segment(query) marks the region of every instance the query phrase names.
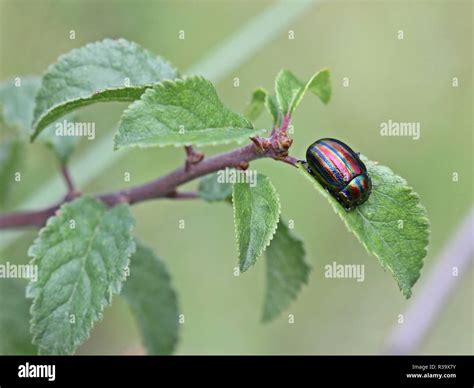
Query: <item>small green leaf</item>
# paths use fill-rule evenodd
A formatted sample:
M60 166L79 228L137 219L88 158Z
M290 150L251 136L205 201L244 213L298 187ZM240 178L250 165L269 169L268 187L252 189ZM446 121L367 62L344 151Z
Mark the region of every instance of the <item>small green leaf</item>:
M25 295L25 283L18 279L0 279L0 355L29 355L36 354L36 350L31 341L31 336L29 330L29 312L30 304Z
M301 100L304 96L304 95L309 88L312 92L319 97L324 104L327 104L330 100L332 92L332 88L330 78L330 71L327 69L323 69L315 74L308 82L305 87L305 89L301 97Z
M19 129L20 138L28 138L30 133L31 122L33 118L33 112L35 104L35 97L41 85L41 79L38 77L20 77L20 86L15 86L15 80L6 81L0 85L0 102L3 106L3 120L5 124ZM54 152L56 156L62 163L66 163L73 152L80 138L71 136L57 136L55 130L57 121L44 129L38 140L47 145ZM71 117L66 116L68 122L74 123L76 120Z
M12 184L15 182L15 173L18 169L21 162L23 147L20 141L16 139L8 139L0 144L0 206L3 206L7 202Z
M221 177L222 172L215 172L217 173L210 174L202 178L199 183L198 190L200 197L209 202L220 201L227 200L231 198L232 194L232 184L225 182Z
M266 251L266 289L262 321L267 322L273 320L295 300L303 285L307 283L311 267L306 260L303 242L292 233L284 221L280 220L275 234L269 246Z
M277 76L275 82L275 89L279 108L283 115L286 114L292 114L301 101L308 89L318 96L324 104L329 102L331 94L330 74L328 69L324 69L312 76L309 81L305 83L301 81L288 70L282 70Z
M120 293L131 255L135 249L135 243L131 235L131 230L134 222L128 205L123 204L110 209L102 203L90 197L83 197L62 205L56 216L50 218L29 251L29 256L33 258L32 264L38 266L38 282L30 282L28 294L33 297L31 328L34 343L38 345L40 354L70 354L88 338L94 322L101 319L104 307L111 303L112 295Z
M304 89L304 84L298 79L288 70L281 70L277 76L275 80L275 88L279 109L283 114L289 113L291 114L295 108L298 100L300 100L302 94Z
M279 113L278 102L276 96L267 94L265 101L265 106L273 118L273 121L275 125L279 125Z
M387 167L380 165L361 157L366 166L373 185L372 192L367 202L351 211L346 211L306 170L301 164L299 169L329 201L337 214L341 217L350 231L354 233L367 250L378 258L383 268L388 270L392 273L405 297L409 298L411 294L411 289L419 277L429 240L429 223L426 210L420 203L419 197L403 178L395 174Z
M118 131L114 139L116 149L133 146L147 147L173 145L177 146L190 145L209 145L226 144L233 141L240 142L247 140L251 136L259 134L264 131L254 129L252 123L241 115L231 111L222 104L212 83L201 77L193 76L181 80L165 81L146 91L139 100L134 102L123 114Z
M125 283L122 295L126 298L138 322L145 346L149 354L160 355L173 353L178 339L178 316L179 312L176 294L172 286L170 276L164 262L149 248L137 243L137 250L131 259L129 279Z
M262 88L259 88L254 91L252 95L251 100L245 111L245 115L249 120L254 121L258 118L264 109L265 103L267 96L267 91Z
M173 79L178 77L177 71L167 62L161 58L156 56L135 43L122 39L116 40L106 39L71 51L64 55L60 56L57 62L49 67L42 80L42 84L37 96L34 117L32 140L36 138L43 128L68 113L78 108L98 102L115 101L133 101L139 98L148 87L165 79Z
M17 79L13 79L0 83L0 100L2 121L9 126L15 127L20 130L20 135L26 138L30 130L33 116L33 112L35 104L35 97L40 85L40 80L38 77L27 76Z
M257 258L262 254L274 235L279 220L280 208L279 196L269 178L258 173L255 185L248 183L235 183L233 186L233 203L234 219L238 250L240 270L243 272L256 262Z

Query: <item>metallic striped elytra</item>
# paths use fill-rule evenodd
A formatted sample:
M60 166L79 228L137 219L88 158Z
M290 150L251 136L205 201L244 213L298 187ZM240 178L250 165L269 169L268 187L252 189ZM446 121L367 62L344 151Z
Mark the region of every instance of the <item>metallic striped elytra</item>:
M306 166L308 171L346 210L350 210L363 203L368 199L371 192L372 186L371 180L367 172L366 167L357 154L346 144L336 139L329 138L325 138L316 141L308 147L306 154Z

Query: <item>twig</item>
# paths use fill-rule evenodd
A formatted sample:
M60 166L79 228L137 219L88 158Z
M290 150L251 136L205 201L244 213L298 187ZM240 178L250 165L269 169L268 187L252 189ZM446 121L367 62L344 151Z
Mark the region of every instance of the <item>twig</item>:
M50 207L36 211L31 211L17 212L6 214L0 216L0 229L27 227L29 226L34 227L42 227L45 223L47 219L54 215L61 205L74 199L66 197L64 201L58 203ZM174 191L161 197L177 200L183 200L199 198L199 194L195 192L180 192ZM114 205L124 201L124 198L120 198L118 192ZM101 198L100 194L97 198Z
M284 161L288 163L287 150L272 147L270 143L266 142L266 147L262 149L253 143L229 152L223 153L203 160L189 169L181 167L151 182L114 192L96 195L96 198L111 206L125 202L131 204L158 198L186 199L197 198L197 193L180 193L175 190L181 185L208 174L228 167L230 168L241 165L260 158L271 158ZM38 211L22 212L0 215L0 229L14 228L32 226L43 226L49 217L53 215L62 204L73 199L66 197L63 201L55 205Z
M282 123L280 130L282 133L286 133L287 130L291 121L291 115L288 113L284 115Z
M195 192L179 192L175 191L167 195L166 198L180 200L196 199L201 197L200 196L199 193Z
M60 168L61 172L62 175L66 184L68 196L75 192L75 187L71 176L68 168L66 164L61 164Z
M300 160L296 158L288 155L288 156L280 158L279 160L295 167L297 167L297 165L299 161Z
M110 206L125 201L131 204L157 198L162 198L173 192L181 185L197 178L228 167L233 167L244 161L249 162L256 159L266 157L271 157L272 153L269 149L264 153L253 144L250 144L241 148L205 159L188 171L183 167L177 169L168 174L148 183L115 192L107 193L97 197Z
M42 227L45 223L48 218L55 214L56 211L62 203L43 209L36 211L30 211L18 212L6 214L0 216L0 229L16 228L21 227Z

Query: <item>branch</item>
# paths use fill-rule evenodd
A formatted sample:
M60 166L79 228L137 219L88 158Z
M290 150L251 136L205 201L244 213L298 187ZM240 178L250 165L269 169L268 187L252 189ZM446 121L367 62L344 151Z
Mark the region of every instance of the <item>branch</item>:
M36 211L29 211L6 214L0 216L0 229L14 228L31 226L36 227L42 227L45 223L48 218L55 214L56 210L59 208L62 203L60 203L51 207Z
M0 215L0 229L5 229L31 226L32 227L42 227L46 223L47 219L54 215L61 205L74 199L75 197L70 197L66 196L64 200L50 207L36 211L32 211L16 212L8 214ZM174 191L162 197L165 198L180 200L194 199L199 198L199 194L195 192L180 192ZM121 202L118 195L117 200L113 204ZM96 198L101 199L100 195Z
M191 199L199 197L197 193L179 193L176 189L181 185L208 174L226 168L238 167L260 158L271 158L289 163L293 158L287 156L287 149L274 147L275 142L264 139L264 144L258 146L253 143L229 152L219 154L201 161L189 169L183 166L151 182L118 191L96 195L95 197L110 206L125 203L133 204L153 199L163 198L178 199ZM21 212L0 215L0 229L14 228L31 226L36 227L42 227L49 217L53 216L62 204L71 200L78 196L68 194L63 201L42 210Z
M176 191L166 196L166 198L178 200L196 199L200 198L200 197L199 193L195 192L178 192Z
M240 148L205 159L203 153L195 151L191 145L185 147L187 157L185 165L151 182L118 191L96 195L95 197L111 207L121 203L133 204L153 199L163 198L178 199L192 199L200 197L196 192L178 192L177 188L181 185L208 174L226 168L248 169L249 162L261 158L271 158L295 166L299 160L288 155L288 151L292 144L292 140L287 133L287 129L291 121L291 116L287 113L283 118L280 128L276 125L268 138L254 137L250 139L252 143ZM23 227L30 226L41 227L46 223L47 219L54 215L61 205L72 200L80 195L75 189L67 167L62 164L61 171L68 189L66 197L60 202L53 206L37 211L22 212L0 215L0 229Z
M249 162L256 159L266 157L271 157L272 151L268 150L264 151L257 148L254 144L250 144L241 148L205 159L188 170L184 167L179 168L166 175L146 184L133 187L116 192L106 193L97 197L110 206L123 202L133 204L151 199L162 198L170 195L181 185L208 174L228 167L230 168L238 165L243 162Z

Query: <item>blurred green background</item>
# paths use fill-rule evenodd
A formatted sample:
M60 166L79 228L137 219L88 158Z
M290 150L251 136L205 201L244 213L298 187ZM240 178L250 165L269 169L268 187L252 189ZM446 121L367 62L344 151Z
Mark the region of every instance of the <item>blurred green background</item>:
M406 178L419 194L429 213L432 229L430 248L420 280L413 291L415 297L437 255L473 203L472 50L472 2L368 2L342 1L315 3L240 66L232 70L216 85L221 99L234 110L242 111L255 87L262 86L271 91L278 69L288 68L304 80L324 66L332 70L333 96L329 106L323 106L316 97L307 95L296 114L293 155L303 157L307 145L324 136L337 137ZM253 163L252 167L269 176L279 191L285 218L295 220L295 232L303 238L313 270L310 282L290 309L272 324L262 325L260 319L265 281L263 260L241 277L233 277L236 250L231 209L225 204L212 205L198 201L189 202L155 201L132 207L137 221L136 234L153 247L168 263L186 320L182 326L178 354L376 354L382 351L388 334L408 305L390 274L383 271L374 256L369 256L325 201L297 172L282 164L264 160ZM247 21L277 4L272 1L44 1L0 0L0 80L31 74L41 74L63 52L106 37L130 39L173 62L182 71L205 59L212 49L246 26ZM455 293L421 348L419 353L473 354L473 269L459 278ZM137 184L165 173L184 161L182 149L169 148L130 151L95 179L82 191L96 192ZM137 328L125 302L116 297L112 306L106 310L104 320L96 325L91 338L78 350L83 354L124 354L141 346ZM14 187L11 211L58 171L53 155L42 145L30 146L21 184ZM79 111L84 121L96 121L97 142L109 138L111 154L113 128L126 104L99 104ZM332 262L365 264L365 281L324 279L324 265ZM408 137L380 137L380 123L390 120L421 123L421 138L416 141ZM0 261L28 262L26 251L35 234L31 230L13 245L0 249ZM72 160L79 160L92 143L84 139ZM270 127L269 116L263 116L256 124ZM132 182L123 183L123 172L131 172ZM207 155L230 147L205 148ZM64 193L51 192L50 204ZM186 40L178 40L178 30L185 30ZM186 229L177 229L180 218L186 221ZM288 40L288 29L294 30L296 39ZM240 77L240 87L233 87L233 77ZM452 87L452 77L459 78L459 88ZM452 181L452 172L459 172L459 182ZM288 314L295 315L295 324L288 324ZM69 30L75 30L76 40L69 40ZM343 87L343 77L349 77L349 87ZM404 31L404 40L397 39L398 30ZM96 170L93 162L87 169ZM236 46L231 50L246 50Z

